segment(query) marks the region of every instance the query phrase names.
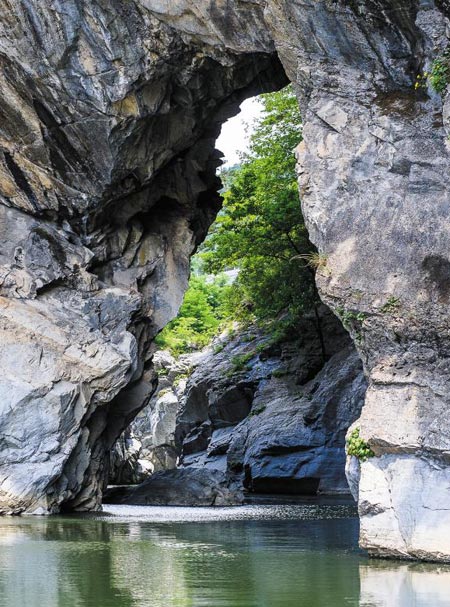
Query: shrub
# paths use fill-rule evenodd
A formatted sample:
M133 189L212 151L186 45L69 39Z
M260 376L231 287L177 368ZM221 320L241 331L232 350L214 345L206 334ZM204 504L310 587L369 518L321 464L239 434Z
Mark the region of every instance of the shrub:
M260 406L255 408L250 411L249 416L250 417L252 417L257 416L261 414L266 410L267 406L265 405L260 405Z
M178 374L174 379L173 381L173 385L174 387L178 387L182 381L189 378L193 371L193 369L188 369L186 372Z
M428 75L428 79L433 89L437 92L441 94L445 92L450 81L450 47L448 47L441 56L435 59L432 65L430 73Z
M230 287L224 277L219 276L212 280L205 276L198 276L192 275L190 282L177 318L171 321L157 337L155 341L160 348L170 350L172 354L177 355L203 348L211 341L212 337L216 335L226 317L226 313L224 309L224 301Z
M277 369L272 372L272 377L275 378L281 378L287 375L290 372L286 369L285 369L279 368L281 369Z
M295 256L296 259L301 259L305 261L306 265L315 270L323 270L327 269L328 274L329 270L327 267L328 260L328 256L324 254L317 252L311 252L309 253Z
M360 461L365 462L370 458L375 456L375 454L372 450L368 444L364 439L360 437L360 428L355 428L351 433L349 437L346 442L346 446L347 454L353 456L357 457Z
M161 390L160 390L157 395L158 398L161 398L168 394L172 392L172 389L170 388L165 388Z
M235 372L246 370L250 369L247 364L255 355L255 352L250 352L248 353L234 356L231 360L232 365Z

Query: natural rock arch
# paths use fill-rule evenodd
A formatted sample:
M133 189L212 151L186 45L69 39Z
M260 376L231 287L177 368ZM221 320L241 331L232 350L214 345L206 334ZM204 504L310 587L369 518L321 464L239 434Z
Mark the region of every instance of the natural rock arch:
M2 362L0 421L0 509L5 512L96 508L100 501L104 452L152 392L151 339L176 311L187 281L189 256L206 232L218 205L214 142L221 124L246 96L284 85L287 74L297 90L304 120L304 141L299 152L299 173L304 211L312 239L327 259L327 270L317 278L324 300L345 318L360 349L371 384L359 426L378 456L362 466L359 499L363 545L373 552L418 557L449 558L448 469L448 306L449 180L445 129L448 111L440 96L414 84L416 79L447 46L448 10L445 3L387 0L288 0L135 0L48 2L3 0L0 22L0 207L2 234L0 253L0 347Z

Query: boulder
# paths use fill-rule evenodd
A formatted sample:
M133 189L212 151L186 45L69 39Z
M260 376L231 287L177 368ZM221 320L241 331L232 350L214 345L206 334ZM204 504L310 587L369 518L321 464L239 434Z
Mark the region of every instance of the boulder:
M243 496L239 489L232 489L225 474L217 470L186 468L187 469L170 470L156 473L137 487L113 489L105 495L105 503L114 503L134 505L170 506L223 506L238 505L243 502Z

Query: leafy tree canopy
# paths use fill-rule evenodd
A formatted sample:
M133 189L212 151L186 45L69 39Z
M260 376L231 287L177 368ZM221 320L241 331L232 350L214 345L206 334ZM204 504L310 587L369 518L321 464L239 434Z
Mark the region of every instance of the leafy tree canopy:
M231 288L225 276L219 276L211 278L204 275L192 275L190 280L189 287L185 295L184 300L177 317L169 323L156 339L156 344L162 349L169 349L176 355L199 349L207 345L218 331L227 315L225 303L228 299L228 293Z
M227 175L228 188L224 196L224 206L202 250L206 270L215 273L232 268L240 268L239 277L229 295L232 311L242 318L261 320L275 319L282 311L293 320L306 311L311 309L317 301L313 273L305 261L313 251L305 226L299 202L294 150L301 140L301 120L297 101L290 86L282 91L262 96L263 113L251 137L249 153L243 156L241 166Z
M313 251L305 226L299 202L294 150L301 140L301 120L297 101L290 86L282 91L261 96L263 111L251 136L249 152L242 156L242 164L223 173L224 191L224 206L200 252L194 266L195 270L178 317L159 335L158 344L179 353L206 345L226 319L245 321L279 322L280 314L291 329L302 315L317 306L318 300L313 271L307 262ZM222 279L212 281L198 274L203 271L215 276L229 269L239 269L239 276L231 286Z

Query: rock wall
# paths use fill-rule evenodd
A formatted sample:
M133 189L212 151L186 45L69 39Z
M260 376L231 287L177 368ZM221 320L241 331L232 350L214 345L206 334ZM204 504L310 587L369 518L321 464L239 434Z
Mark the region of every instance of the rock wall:
M414 82L447 47L449 4L442 0L201 0L72 0L68 2L0 0L0 223L1 227L0 272L1 438L0 509L3 513L99 507L105 452L153 390L150 339L177 310L187 278L188 259L217 209L214 141L221 123L250 94L281 86L286 80L275 50L298 93L304 120L304 143L298 153L303 206L312 238L328 262L318 281L325 301L342 315L360 350L371 383L359 427L377 455L361 466L360 503L362 545L375 554L444 559L450 558L450 521L447 503L449 436L447 429L449 372L448 307L449 303L448 134L449 101Z
M314 319L304 319L299 337L274 342L255 328L239 334L205 358L188 380L177 422L176 436L180 452L180 464L185 467L216 469L226 472L231 482L255 493L289 494L346 493L348 488L344 473L345 461L344 443L347 430L360 413L366 389L360 361L342 325L328 311L324 311L322 322L327 360L324 362Z
M287 81L259 12L249 8L248 33L236 36L231 28L223 41L213 33L188 34L161 19L161 3L111 1L13 2L2 0L0 7L0 217L2 240L0 252L0 352L2 363L0 386L0 512L52 512L64 509L98 509L105 475L105 454L139 409L146 404L154 388L150 346L153 336L175 315L187 284L190 255L203 238L220 205L215 169L221 161L213 146L222 122L236 111L244 97L282 85ZM212 17L203 29L223 25L222 16Z
M148 476L157 472L176 468L180 453L176 443L177 420L188 379L195 368L209 354L200 351L180 356L176 359L167 351L157 350L152 360L155 371L158 375L158 386L148 403L138 414L116 443L111 451L108 483L112 485L136 484L145 480Z
M315 318L305 318L295 334L276 339L255 326L222 336L201 352L184 355L175 361L167 352L156 352L154 361L161 378L158 390L147 405L138 415L113 451L114 467L109 483L116 485L140 483L149 474L178 467L185 470L186 486L190 484L189 470L221 471L230 488L258 493L309 495L349 493L345 475L345 435L350 425L359 417L367 387L360 360L347 333L335 316L324 307L320 310L326 360L322 354ZM158 475L159 486L166 480L168 499L172 499L172 475ZM154 483L149 482L140 491L151 502ZM135 449L136 442L141 445L138 454ZM158 505L163 498L159 488ZM109 494L108 499L113 501L116 494Z
M323 299L338 312L350 330L361 355L370 381L366 401L358 427L377 456L360 465L359 510L361 521L361 545L374 555L450 559L448 489L449 342L448 321L450 265L448 251L449 235L448 104L426 84L415 88L416 76L429 71L433 60L444 52L448 44L448 20L442 2L380 2L332 3L278 4L270 10L270 23L275 24L274 33L288 21L295 52L280 39L279 50L291 78L298 82L304 122L304 141L298 153L302 202L311 237L327 260L326 269L317 277ZM314 18L314 37L309 26Z

